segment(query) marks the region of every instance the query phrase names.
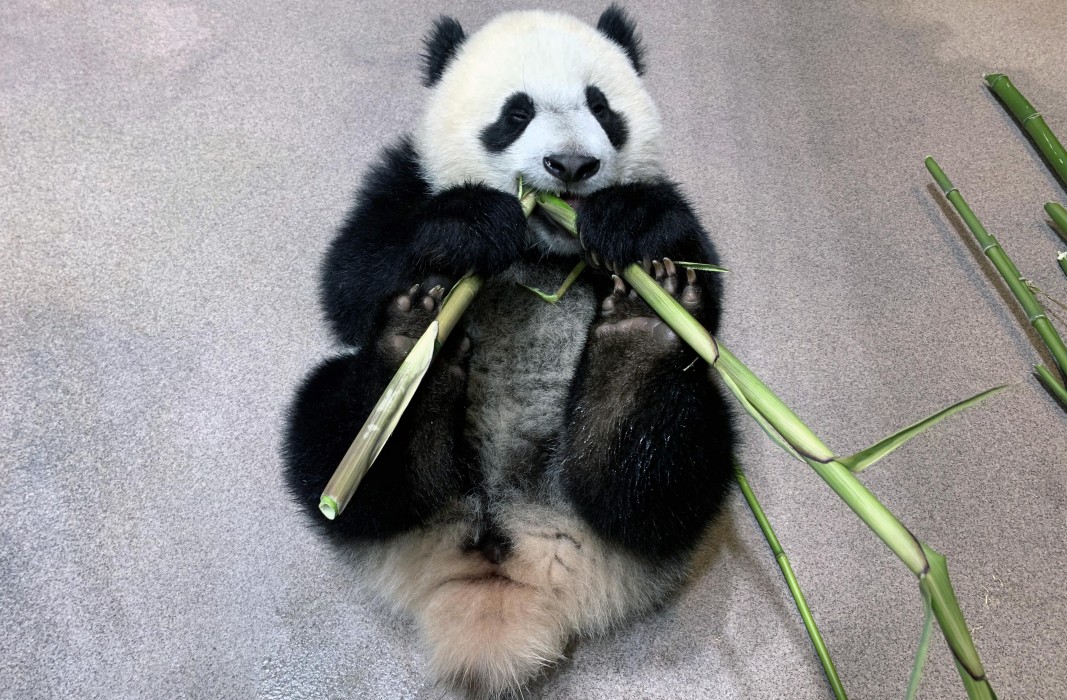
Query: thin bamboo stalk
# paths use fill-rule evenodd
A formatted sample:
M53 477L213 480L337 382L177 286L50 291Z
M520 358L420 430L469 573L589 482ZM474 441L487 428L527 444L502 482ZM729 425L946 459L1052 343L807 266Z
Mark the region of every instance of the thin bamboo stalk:
M1067 152L1040 114L1013 84L1007 76L1001 73L991 73L983 76L990 88L1002 101L1031 137L1063 184L1067 187Z
M1057 399L1066 410L1067 408L1067 390L1044 365L1035 365L1034 370L1036 375L1041 382Z
M781 545L770 522L752 490L744 473L739 471L735 477L748 504L772 551L785 579L822 666L825 674L837 700L846 700L847 696L828 650L794 572L789 559Z
M1001 275L1019 302L1032 325L1045 343L1060 369L1061 373L1067 376L1067 347L1047 317L1044 309L1031 291L1022 275L994 237L988 233L957 189L932 157L926 157L925 163L928 170L975 237L982 249Z
M1067 241L1067 210L1060 204L1056 202L1048 202L1043 206L1046 212L1058 228L1062 238Z

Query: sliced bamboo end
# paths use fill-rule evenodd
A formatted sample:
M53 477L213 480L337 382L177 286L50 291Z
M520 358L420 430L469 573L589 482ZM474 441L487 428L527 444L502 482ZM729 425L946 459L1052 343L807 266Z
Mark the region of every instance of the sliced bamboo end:
M336 519L339 509L335 500L329 496L324 495L320 497L319 509L326 518L332 521Z
M982 76L986 82L991 88L999 79L1006 77L1004 73L987 73Z

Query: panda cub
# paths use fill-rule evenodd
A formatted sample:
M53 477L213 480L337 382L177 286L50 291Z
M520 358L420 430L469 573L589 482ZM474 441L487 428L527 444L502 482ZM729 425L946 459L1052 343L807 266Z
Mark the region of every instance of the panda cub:
M425 71L429 100L416 132L387 149L368 174L349 217L330 247L322 269L321 299L337 339L349 349L315 369L300 388L291 409L285 451L288 484L311 518L337 545L352 551L363 583L394 608L415 620L433 678L447 686L482 698L519 694L579 637L608 631L661 603L689 574L695 552L733 477L731 417L704 364L609 268L639 261L713 333L718 323L720 287L714 275L683 270L671 260L715 262L714 249L686 200L662 171L659 112L642 84L643 52L631 18L612 5L593 28L568 15L533 11L505 13L469 37L451 17L438 20L426 40ZM316 509L322 489L400 362L435 316L447 288L470 270L487 277L485 286L435 362L389 442L340 518L327 522ZM539 213L526 220L516 195L519 176L528 187L560 194L577 209L580 243ZM591 265L558 304L545 303L520 285L553 290L582 258Z

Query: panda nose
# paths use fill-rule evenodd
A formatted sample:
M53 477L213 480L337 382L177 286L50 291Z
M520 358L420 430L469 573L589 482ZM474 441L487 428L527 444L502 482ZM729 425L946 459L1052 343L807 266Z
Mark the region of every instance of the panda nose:
M575 154L553 154L544 157L543 162L546 171L558 179L566 183L578 182L590 178L599 170L600 164L599 159Z

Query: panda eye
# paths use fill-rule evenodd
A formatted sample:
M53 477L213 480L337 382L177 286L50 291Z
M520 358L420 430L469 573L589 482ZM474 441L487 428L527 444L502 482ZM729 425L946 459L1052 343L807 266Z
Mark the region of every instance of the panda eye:
M599 102L593 104L590 108L593 115L599 117L603 115L607 109L605 104Z
M524 123L530 120L530 116L528 112L520 111L508 113L508 121L513 124L519 124Z

